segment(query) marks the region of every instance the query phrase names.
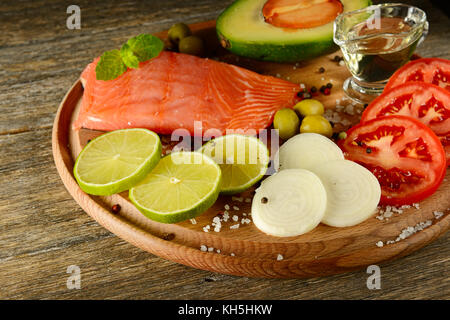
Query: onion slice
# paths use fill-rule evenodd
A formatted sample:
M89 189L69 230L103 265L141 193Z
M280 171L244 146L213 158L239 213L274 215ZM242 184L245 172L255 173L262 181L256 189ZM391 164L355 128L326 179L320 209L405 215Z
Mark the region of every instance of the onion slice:
M322 220L324 224L335 227L344 227L353 226L362 222L374 214L381 197L381 190L379 182L371 172L362 166L354 162L347 160L336 160L320 164L311 170L321 179L327 193L327 206L325 214Z
M319 134L313 133L303 133L295 136L286 141L279 149L274 158L276 168L279 170L290 169L305 169L309 170L321 163L333 160L343 160L344 158L342 151L336 144L329 139Z
M327 196L325 189L320 179L313 173L307 170L301 169L285 169L269 177L261 183L261 185L257 190L252 203L252 219L257 228L267 234L280 237L296 236L308 232L316 227L322 219L326 210Z

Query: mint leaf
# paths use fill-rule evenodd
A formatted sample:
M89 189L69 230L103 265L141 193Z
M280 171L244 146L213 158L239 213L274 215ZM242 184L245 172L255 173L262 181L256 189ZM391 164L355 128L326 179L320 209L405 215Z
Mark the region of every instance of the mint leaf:
M163 41L159 39L159 38L149 34L142 34L128 40L127 44L136 57L138 58L139 62L143 62L151 59L158 56L163 49L164 45Z
M139 59L136 57L131 49L131 48L126 42L122 47L120 51L120 54L123 61L127 67L137 69L139 66Z
M115 49L116 50L107 51L102 55L96 67L96 80L111 80L116 78L125 72L127 68L122 59L121 54L119 50Z
M101 57L96 67L96 76L97 80L111 80L117 78L127 70L127 67L135 69L139 67L139 62L143 62L151 59L157 57L164 48L164 44L162 40L150 34L142 34L130 39L124 44L120 50L117 49L105 52Z

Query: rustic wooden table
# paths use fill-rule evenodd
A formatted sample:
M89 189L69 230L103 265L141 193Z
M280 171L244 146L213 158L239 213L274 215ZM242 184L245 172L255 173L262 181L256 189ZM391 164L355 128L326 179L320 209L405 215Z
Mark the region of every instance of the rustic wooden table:
M75 2L81 7L81 30L69 30L66 26L68 1L33 1L3 0L0 5L0 269L0 298L7 299L289 299L415 299L450 298L450 234L448 233L433 243L407 257L381 265L381 290L369 290L366 285L367 275L366 270L329 277L301 280L274 280L242 278L211 273L182 266L144 252L110 233L95 222L78 206L65 189L54 166L51 148L51 132L54 116L60 101L87 63L107 49L116 48L130 36L145 32L151 33L163 30L180 21L190 23L213 19L232 1L214 0L95 1L81 0ZM430 33L425 43L418 51L421 55L450 58L450 20L445 14L425 0L405 1L425 9L429 16ZM81 274L81 288L69 290L66 285L68 265L80 266Z

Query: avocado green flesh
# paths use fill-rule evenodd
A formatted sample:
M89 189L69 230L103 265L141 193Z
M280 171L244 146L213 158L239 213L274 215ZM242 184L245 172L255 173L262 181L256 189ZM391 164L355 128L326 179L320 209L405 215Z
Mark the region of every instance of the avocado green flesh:
M333 41L333 22L328 23L318 27L306 29L289 29L276 27L266 22L262 14L262 9L267 0L237 0L222 13L217 20L216 27L217 33L222 45L232 52L238 55L265 61L286 62L293 62L313 58L317 56L335 51L337 48ZM363 8L371 4L371 0L340 0L344 7L344 12L352 11Z

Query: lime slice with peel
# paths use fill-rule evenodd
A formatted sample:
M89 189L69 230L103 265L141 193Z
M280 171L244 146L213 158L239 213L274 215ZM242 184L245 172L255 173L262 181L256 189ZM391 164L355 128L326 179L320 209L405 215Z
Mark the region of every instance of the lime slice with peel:
M163 158L147 177L137 185L129 190L129 198L134 204L144 215L153 220L164 223L174 223L196 217L205 211L213 205L217 199L220 191L221 171L218 165L210 158L201 153L195 152L174 152Z
M222 171L222 176L221 193L227 195L239 193L244 191L256 183L263 177L267 170L269 162L269 150L262 141L255 137L236 134L231 134L216 138L203 145L200 151L209 156L218 163Z
M73 171L76 179L81 189L87 193L95 195L110 195L124 191L129 189L143 179L156 165L159 162L161 154L161 144L159 136L155 133L146 129L124 129L106 133L92 140L86 145L77 158Z

